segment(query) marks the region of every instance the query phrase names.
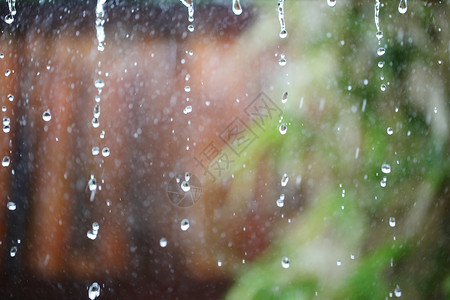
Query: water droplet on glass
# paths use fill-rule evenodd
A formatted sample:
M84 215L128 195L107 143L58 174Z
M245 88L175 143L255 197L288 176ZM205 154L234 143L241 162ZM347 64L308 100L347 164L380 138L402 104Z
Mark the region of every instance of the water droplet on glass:
M99 297L100 293L100 285L96 282L95 282L89 287L88 291L88 295L89 299L93 300L98 297Z
M396 225L396 219L394 217L390 217L389 220L389 226L391 227L395 227Z
M93 127L96 128L98 128L100 125L99 119L94 117L92 120L92 122L91 122Z
M383 91L387 90L386 89L386 85L385 84L381 84L380 86L380 90Z
M384 61L380 61L379 63L378 61L378 66L379 68L383 68L384 64Z
M282 97L281 101L283 104L287 102L288 97L288 93L289 92L285 91L282 96Z
M388 178L384 177L383 178L380 182L380 186L384 188L385 186L386 188L387 183L387 179Z
M381 171L385 174L389 174L391 171L391 166L389 164L383 163L381 167Z
M188 181L183 181L181 184L181 189L185 192L191 191L190 190L190 185Z
M6 112L7 109L6 106L2 106L2 112Z
M91 191L95 191L97 188L97 183L95 178L94 175L91 175L91 177L88 183L89 189Z
M354 260L355 258L356 257L352 254L350 254L350 259Z
M10 125L10 118L6 117L4 117L3 120L3 125L5 126Z
M394 132L392 127L388 127L387 129L387 133L388 135L392 135L393 133Z
M288 257L283 257L281 261L281 266L286 269L290 267L290 261Z
M385 54L385 48L381 47L377 49L377 52L378 56L381 56Z
M280 38L286 38L288 33L287 32L285 27L284 8L284 0L278 0L278 16L281 29L280 30L280 35L279 33Z
M8 68L5 72L5 76L7 77L11 74L11 70L9 69Z
M95 146L92 148L92 155L96 156L97 155L98 155L100 151L99 147Z
M279 127L279 131L282 135L286 134L287 130L287 128L286 124L282 123L282 125L281 123Z
M0 59L4 59L4 53L0 53Z
M404 14L407 12L407 0L400 0L400 2L398 8L399 13Z
M4 167L8 167L10 164L10 160L9 156L5 156L4 158L3 156L2 162L2 166Z
M14 17L10 14L9 14L5 16L5 19L4 19L7 24L11 24L14 20Z
M49 109L45 111L42 116L43 120L47 122L51 120L51 114Z
M185 172L185 181L189 182L188 181L190 180L191 176L189 172Z
M342 264L341 260L337 260L336 264L338 265L336 266L341 266Z
M160 246L163 248L165 248L167 245L167 239L165 238L161 238L159 244L160 242Z
M190 226L189 220L187 219L183 219L181 222L181 230L184 231L188 230Z
M191 90L190 86L185 86L184 90L186 91L184 92L190 92Z
M380 40L383 36L383 32L382 31L378 31L376 34L377 39Z
M285 196L286 195L282 194L279 199L277 199L276 203L279 208L280 206L280 208L284 206L284 202Z
M110 154L110 149L108 147L104 147L102 150L102 154L104 157L108 157Z
M99 229L99 224L97 222L93 222L92 227L92 228L94 231L98 231Z
M95 118L99 118L100 114L100 104L98 103L94 106L93 115Z
M240 15L242 12L242 6L241 8L240 0L233 0L232 9L235 15Z
M98 89L102 89L105 85L104 81L101 79L97 79L94 83L95 87Z
M397 297L401 297L402 293L401 289L400 289L399 285L396 285L396 288L394 290L394 295Z
M190 32L192 32L196 29L195 28L193 24L189 24L187 28Z
M289 178L287 174L288 173L284 173L281 180L281 184L284 188L286 186L289 180Z
M281 66L285 66L287 62L284 54L282 54L280 55L279 64Z
M3 128L4 133L9 133L10 131L10 125L5 125Z
M10 251L10 257L15 257L17 252L17 247L15 246L13 246Z
M327 0L327 4L331 7L334 7L336 4L336 0Z
M8 210L12 211L16 210L16 204L13 202L8 202L7 205Z
M188 114L188 113L192 112L192 106L188 105L190 106L186 106L183 111L184 114Z

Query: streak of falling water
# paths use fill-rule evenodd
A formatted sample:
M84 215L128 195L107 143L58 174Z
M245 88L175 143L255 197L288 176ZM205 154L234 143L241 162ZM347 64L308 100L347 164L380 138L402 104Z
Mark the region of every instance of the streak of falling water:
M378 38L380 31L381 33L381 37L379 39L382 37L382 32L380 30L379 18L380 4L380 0L376 0L375 7L375 23L377 31L377 36Z
M240 15L242 12L242 7L240 3L240 0L233 0L232 9L235 15Z
M180 0L188 9L188 21L191 23L194 21L194 5L193 0ZM188 29L190 32L194 31L194 26L191 24L189 26L188 24Z
M281 29L279 34L280 38L286 38L288 33L287 32L285 24L284 11L284 0L279 0L278 3L278 17L280 24Z
M16 15L16 11L17 13L15 6L16 0L7 0L9 11L9 12L5 17L4 19L7 24L12 24L12 23L14 20L14 15Z
M404 14L407 12L407 0L400 0L400 2L398 8L399 13Z

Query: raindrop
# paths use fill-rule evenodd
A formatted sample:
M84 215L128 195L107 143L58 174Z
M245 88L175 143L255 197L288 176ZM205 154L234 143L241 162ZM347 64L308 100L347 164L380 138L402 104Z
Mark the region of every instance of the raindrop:
M110 149L107 147L105 147L102 149L102 153L103 157L108 157L110 154Z
M392 127L388 127L387 129L387 133L388 135L392 135L393 133L394 132Z
M186 91L184 92L190 92L191 90L190 86L185 86L184 90Z
M105 132L103 129L100 134L100 138L103 139L105 136Z
M93 222L92 227L92 228L94 231L98 231L99 229L99 224L97 222Z
M99 296L100 294L100 285L96 282L95 282L89 287L88 291L88 295L89 299L93 300Z
M95 118L99 118L100 114L100 104L98 103L94 106L93 115Z
M97 155L98 155L100 151L99 147L95 146L92 148L92 155L96 156Z
M279 36L283 39L287 37L288 34L285 27L284 10L284 0L279 0L278 3L278 16L281 29L280 32Z
M92 120L92 122L91 122L93 127L96 128L98 128L100 124L99 121L99 119L94 117Z
M235 15L240 15L242 12L242 6L241 8L240 0L233 0L232 9Z
M163 248L165 248L167 245L167 239L165 238L161 238L159 244L160 242L160 246Z
M10 131L10 125L7 125L3 127L4 134L5 133L9 133Z
M183 181L181 184L181 189L185 192L189 192L190 190L190 185L188 181Z
M87 237L92 240L95 240L97 237L98 232L91 229L91 231L90 229L87 233Z
M6 117L4 117L3 120L3 125L5 126L10 125L10 118Z
M377 31L376 36L379 41L383 36L383 32L381 31Z
M386 89L386 85L385 84L381 84L380 86L380 90L383 91L387 90Z
M384 64L384 61L379 61L378 63L378 67L381 68L383 68Z
M390 217L389 220L389 226L391 227L395 227L396 225L396 219L394 217Z
M51 120L51 114L49 109L47 109L43 114L42 116L43 120L47 122Z
M290 261L288 257L283 257L281 261L281 266L286 269L290 267Z
M281 184L284 188L286 186L289 180L289 178L287 174L288 173L284 173L281 180Z
M189 220L187 219L183 219L181 222L181 230L184 231L188 230L190 226Z
M284 206L284 202L285 196L286 195L282 194L279 199L277 199L276 203L279 208L280 206L280 208Z
M400 0L400 2L398 8L399 13L404 14L407 12L407 0Z
M5 76L7 77L11 74L11 70L9 69L8 68L5 72Z
M380 4L380 0L376 0L375 7L374 5L375 12L375 16L374 16L376 28L378 33L379 31L380 33L379 18Z
M8 210L12 211L16 210L16 204L13 202L8 202L7 205Z
M4 53L0 53L0 59L4 59Z
M14 20L14 17L10 14L9 14L5 16L5 19L4 19L7 24L11 24Z
M354 260L355 258L354 254L350 254L350 259Z
M337 260L337 264L336 262L337 266L341 266L342 264L341 260Z
M10 251L10 257L15 257L17 252L17 247L15 246L13 246Z
M2 162L2 166L4 167L8 167L10 164L10 160L9 156L5 156L4 158L3 156Z
M280 55L279 64L281 66L285 66L287 62L284 54L282 54Z
M336 0L327 0L327 4L331 7L334 7L336 4Z
M289 92L285 91L282 96L281 102L283 103L283 104L287 102L288 98L288 93Z
M190 106L186 106L183 111L184 114L188 114L188 113L192 112L192 106L188 105Z
M7 108L6 110L6 106L2 106L2 112L6 112Z
M222 261L220 260L219 259L217 263L218 267L221 267L222 265Z
M89 189L91 191L95 191L97 188L97 183L95 178L94 175L91 175L91 178L88 183Z
M7 97L10 102L12 102L14 99L14 95L10 94L7 96Z
M401 289L400 289L399 285L396 285L396 288L394 290L394 295L397 297L401 297L402 293Z
M384 188L385 187L386 187L387 182L387 178L386 177L382 177L384 178L380 181L380 186Z
M185 172L185 181L189 181L191 177L190 173L189 172Z
M195 30L194 25L190 24L189 24L187 28L190 32L193 32Z
M391 171L391 166L389 164L383 163L381 167L381 171L385 174L389 174Z
M95 87L98 89L102 89L105 85L104 81L101 79L97 79L94 83Z
M282 125L281 123L279 127L279 131L282 135L286 134L287 130L287 128L286 124L282 123Z
M377 52L378 56L381 56L385 54L385 48L381 47L377 49Z

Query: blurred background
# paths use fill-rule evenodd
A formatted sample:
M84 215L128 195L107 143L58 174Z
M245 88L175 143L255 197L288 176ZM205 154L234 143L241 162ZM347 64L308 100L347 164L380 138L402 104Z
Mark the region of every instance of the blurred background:
M3 123L0 145L2 164L0 171L0 299L358 299L450 299L450 173L449 146L450 88L448 2L439 1L217 1L185 1L105 1L36 1L2 2L0 48L0 89ZM9 13L14 4L18 13Z

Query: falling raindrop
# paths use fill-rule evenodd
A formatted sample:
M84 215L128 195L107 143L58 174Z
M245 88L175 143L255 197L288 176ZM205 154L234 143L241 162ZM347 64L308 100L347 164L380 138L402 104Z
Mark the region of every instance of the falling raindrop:
M281 180L281 184L284 188L286 186L289 180L289 178L287 174L288 173L284 173Z
M394 132L392 127L388 127L387 129L387 133L388 135L392 135L393 133Z
M164 248L167 246L167 239L163 237L163 238L160 239L160 243L159 241L161 247Z
M386 89L386 85L385 84L381 84L380 86L380 90L383 91L387 90Z
M187 27L190 32L192 32L196 29L195 28L193 24L189 24L188 27Z
M338 265L336 266L341 266L342 264L341 260L337 260L336 264Z
M240 0L233 0L232 9L235 15L240 15L242 12L242 6L241 8Z
M400 0L400 2L398 8L399 13L404 14L407 12L407 0Z
M92 240L95 240L97 237L97 232L91 229L91 231L90 229L87 233L87 237Z
M102 156L104 157L108 157L110 154L110 149L108 147L104 147L102 150Z
M331 7L334 7L336 4L336 0L327 0L327 4Z
M10 250L10 257L15 257L17 253L17 246L13 246Z
M105 85L104 81L100 78L101 79L97 79L94 83L95 87L98 89L102 89Z
M14 17L10 14L9 14L5 16L5 19L4 19L7 24L11 24L14 20Z
M397 297L401 297L402 293L401 289L400 289L399 285L396 285L396 288L394 290L394 295Z
M181 230L184 231L188 230L190 226L189 220L187 219L183 219L181 222Z
M191 176L189 172L185 172L185 181L189 182L188 181L190 180Z
M99 297L100 293L100 285L96 282L95 282L89 287L88 291L88 295L89 299L93 300L98 297Z
M281 101L283 104L287 102L288 98L288 93L289 92L285 91L282 96Z
M51 114L49 109L47 109L43 114L42 116L43 120L47 122L51 120Z
M100 114L100 104L98 103L94 106L93 115L95 118L99 118Z
M188 105L190 106L186 106L183 111L184 114L188 114L188 113L192 112L192 106Z
M377 55L380 56L384 55L385 53L385 48L381 47L377 49Z
M283 257L281 261L281 266L286 269L290 267L290 261L288 257Z
M280 55L279 64L281 66L285 66L287 62L284 54L282 54Z
M284 15L284 0L279 0L278 3L278 16L280 24L281 29L279 34L280 38L286 38L288 34L286 30Z
M377 39L380 40L383 36L383 32L382 31L378 31L376 34Z
M383 68L384 64L384 61L379 61L378 63L378 67L381 68Z
M381 167L381 171L385 174L389 174L391 171L391 166L389 164L383 163Z
M10 125L10 118L6 117L4 117L3 120L3 125L5 126Z
M376 28L377 29L377 33L381 31L380 29L379 20L380 3L380 0L376 0L374 8L375 12L375 18L374 16Z
M94 117L92 120L92 122L91 122L93 127L96 128L98 128L100 125L99 119Z
M4 158L3 156L2 162L2 166L4 167L8 167L10 164L10 160L9 156L5 156Z
M5 125L3 128L4 133L9 133L10 131L10 125Z
M11 74L11 70L9 69L8 68L5 72L5 76L7 77Z
M99 147L95 146L92 148L92 155L96 156L97 155L98 155L100 151Z
M94 176L95 175L91 175L91 177L88 183L89 189L91 191L95 191L97 188L97 182Z
M188 181L183 181L181 184L181 189L185 192L189 192L190 190L190 185Z
M395 227L396 225L396 219L394 217L390 217L389 220L389 226L391 227Z
M10 202L7 203L7 206L8 210L12 211L16 210L16 205L15 203L10 201Z
M10 102L12 102L14 99L14 95L10 94L7 96L7 97Z
M280 206L280 208L284 206L284 202L285 196L284 194L281 194L279 199L277 199L276 203L279 208Z
M386 188L387 183L387 179L388 178L384 177L383 178L380 182L380 186L384 188L385 186Z
M190 86L185 86L184 90L186 91L184 92L190 92L191 90Z
M287 128L286 124L282 123L282 125L281 123L279 127L279 131L282 135L286 134L287 130Z

